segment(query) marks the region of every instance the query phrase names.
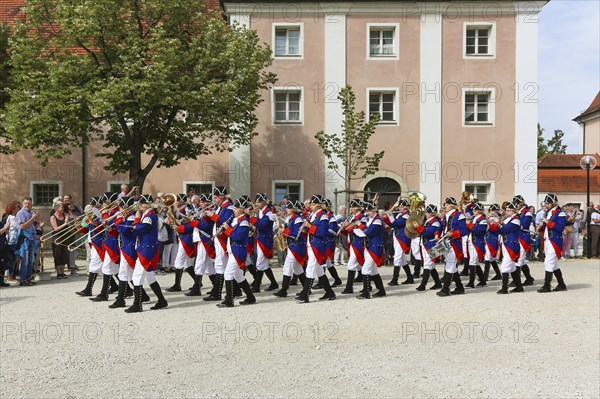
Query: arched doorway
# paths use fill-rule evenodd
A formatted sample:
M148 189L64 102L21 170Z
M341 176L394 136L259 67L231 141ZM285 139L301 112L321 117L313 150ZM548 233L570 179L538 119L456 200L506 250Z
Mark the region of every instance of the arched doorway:
M385 205L388 201L390 205L394 203L401 192L401 187L399 183L393 179L386 177L378 177L369 181L364 187L364 191L369 191L375 193L389 193L387 194L381 194L379 200L378 204L375 205L380 209L385 209ZM364 195L364 199L372 198L372 195L365 193Z

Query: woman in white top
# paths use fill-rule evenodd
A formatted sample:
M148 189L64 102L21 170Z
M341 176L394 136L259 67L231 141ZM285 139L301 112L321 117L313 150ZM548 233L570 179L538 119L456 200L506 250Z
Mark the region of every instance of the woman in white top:
M10 282L15 282L14 277L15 255L16 246L18 238L18 231L19 225L16 219L16 215L20 208L20 202L14 201L7 205L5 211L8 216L6 220L6 224L10 226L7 235L7 241L10 248L10 252L9 257L11 258L7 263L8 267L5 271L6 280Z

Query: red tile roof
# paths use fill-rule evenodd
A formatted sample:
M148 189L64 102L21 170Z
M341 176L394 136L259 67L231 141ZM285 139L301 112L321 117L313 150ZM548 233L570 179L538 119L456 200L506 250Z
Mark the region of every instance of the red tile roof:
M586 193L587 189L586 171L579 168L576 170L538 169L538 192L573 193ZM600 192L600 170L598 167L590 172L590 191L594 193Z
M586 154L545 154L538 162L538 169L546 169L550 168L555 169L559 168L576 169L580 169L580 160ZM593 154L597 162L598 168L600 168L600 155L596 154Z
M576 121L580 120L582 118L600 110L600 91L599 91L595 98L587 109L574 119L572 120Z

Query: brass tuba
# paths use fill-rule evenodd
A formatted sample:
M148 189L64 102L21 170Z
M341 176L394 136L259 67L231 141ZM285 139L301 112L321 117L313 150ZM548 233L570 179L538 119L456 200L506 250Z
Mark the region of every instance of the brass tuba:
M424 208L426 198L426 195L418 191L412 191L408 193L408 197L410 201L409 213L410 215L406 223L404 232L406 236L412 239L418 237L420 233L418 233L413 225L413 222L416 222L420 225L422 225L424 220L425 215Z
M286 240L283 236L283 234L279 231L279 227L284 227L285 225L285 221L280 217L278 217L278 221L277 232L274 236L274 241L278 252L283 253L287 250L287 244Z

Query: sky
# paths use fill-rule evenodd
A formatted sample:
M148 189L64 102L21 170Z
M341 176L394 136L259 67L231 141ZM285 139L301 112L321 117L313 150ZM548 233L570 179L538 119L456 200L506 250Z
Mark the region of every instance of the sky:
M554 130L559 129L565 133L562 144L567 144L566 153L582 153L582 140L579 125L572 120L588 107L600 89L600 0L551 0L542 10L539 16L539 122L545 130L545 137L550 138Z

